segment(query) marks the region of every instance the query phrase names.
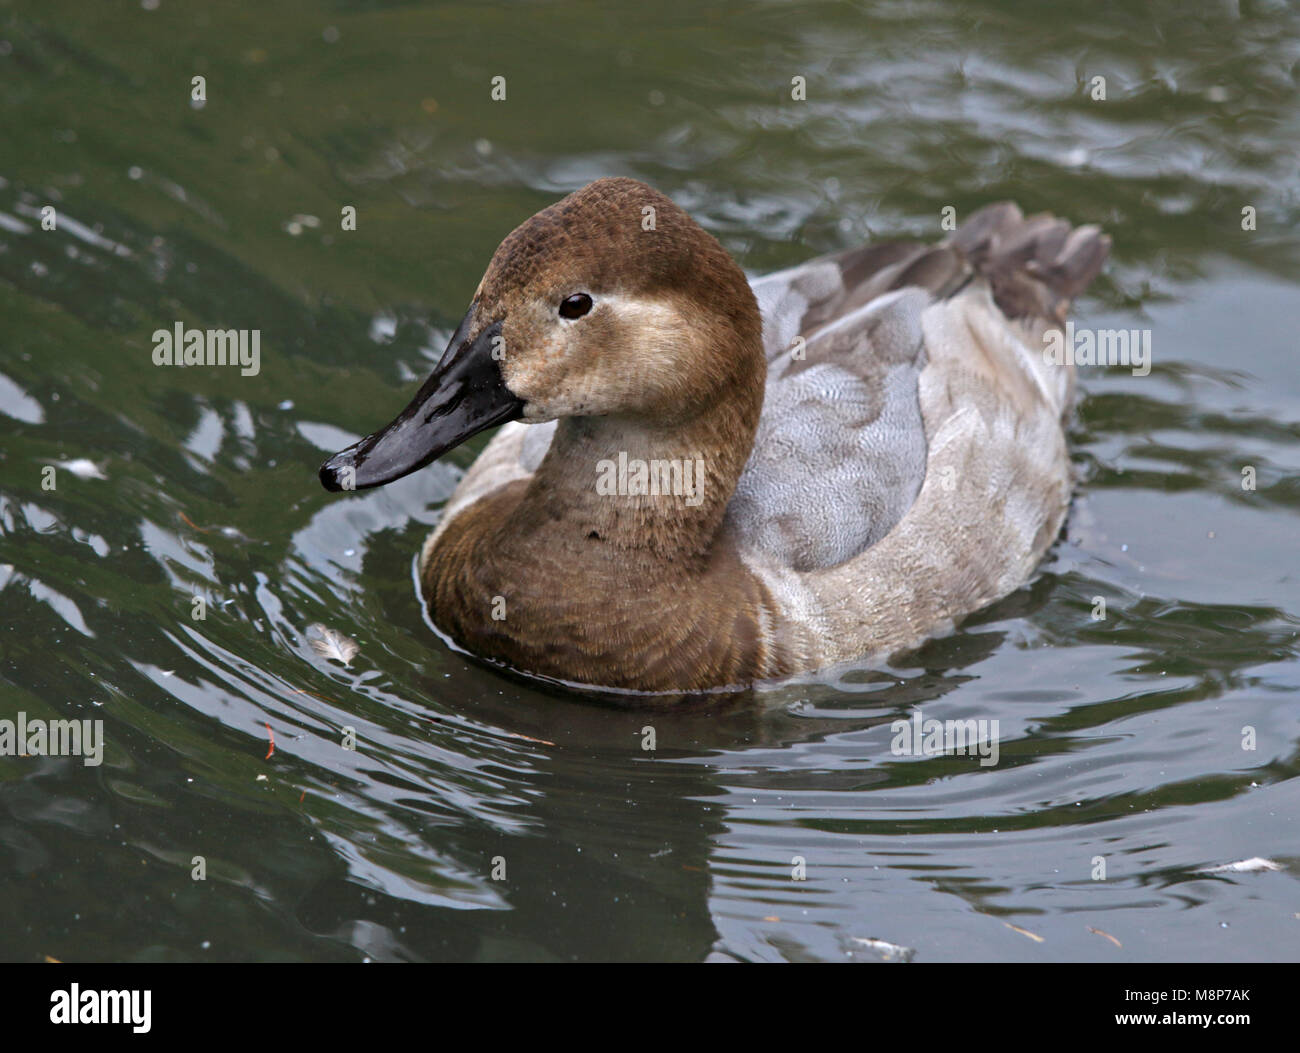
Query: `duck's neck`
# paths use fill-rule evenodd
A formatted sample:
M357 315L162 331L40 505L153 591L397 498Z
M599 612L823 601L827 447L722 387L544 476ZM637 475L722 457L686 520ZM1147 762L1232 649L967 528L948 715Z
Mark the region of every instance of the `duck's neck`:
M668 560L704 557L709 552L752 446L763 397L763 375L741 379L698 415L664 422L629 416L582 417L561 419L547 454L535 475L519 510L524 519L534 514L551 529L582 539L597 538L612 548Z

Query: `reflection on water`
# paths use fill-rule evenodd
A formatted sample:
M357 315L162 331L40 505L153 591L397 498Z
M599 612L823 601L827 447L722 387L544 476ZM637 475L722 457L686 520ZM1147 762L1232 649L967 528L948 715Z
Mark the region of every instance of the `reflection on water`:
M298 4L204 12L16 4L0 15L0 318L0 717L103 719L106 760L0 757L0 956L21 959L881 959L880 940L941 959L1295 959L1298 731L1296 510L1300 510L1300 381L1293 334L1300 307L1297 14L1281 4L1224 4L1194 16L1171 4L1093 14L1032 4L892 3L869 13L822 3L709 13L692 6L577 5L581 35L547 6ZM387 489L331 499L315 483L316 464L404 401L437 355L499 238L530 212L589 179L617 173L650 180L693 211L755 274L872 237L937 237L937 215L1007 197L1108 227L1114 264L1078 310L1091 326L1152 329L1152 374L1088 369L1073 435L1081 484L1065 535L1034 582L891 668L849 668L712 708L650 713L600 707L504 679L446 650L422 623L411 583L412 556L482 441ZM153 367L150 333L176 325L261 330L261 370ZM894 720L998 720L1000 760L891 754ZM358 642L348 666L317 654L306 630L319 622ZM1282 870L1206 875L1201 868L1258 856ZM192 76L206 76L207 104L189 105ZM493 75L508 77L507 102L489 101ZM788 99L794 75L809 83L806 103ZM340 230L342 207L357 208L357 231Z

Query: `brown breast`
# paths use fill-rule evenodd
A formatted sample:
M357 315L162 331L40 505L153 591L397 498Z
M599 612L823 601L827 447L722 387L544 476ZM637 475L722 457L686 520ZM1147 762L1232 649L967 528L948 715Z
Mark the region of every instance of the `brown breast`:
M703 556L669 559L647 552L615 548L574 522L551 519L523 523L520 506L529 484L521 479L483 498L456 516L430 550L421 569L422 594L435 624L466 650L525 672L584 684L647 692L694 692L790 674L797 662L776 628L775 606L766 588L741 561L730 544L717 544Z

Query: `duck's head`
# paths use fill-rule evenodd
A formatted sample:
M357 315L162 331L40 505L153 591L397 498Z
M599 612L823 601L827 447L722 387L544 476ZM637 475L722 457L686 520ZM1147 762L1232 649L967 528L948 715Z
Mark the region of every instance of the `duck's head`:
M510 420L537 422L566 417L616 417L666 428L701 415L735 389L746 391L755 419L762 398L763 368L760 315L744 274L716 241L667 197L634 179L602 179L543 210L514 230L496 250L469 308L436 368L404 411L387 426L332 457L320 470L321 483L332 491L380 486L421 468L480 431Z

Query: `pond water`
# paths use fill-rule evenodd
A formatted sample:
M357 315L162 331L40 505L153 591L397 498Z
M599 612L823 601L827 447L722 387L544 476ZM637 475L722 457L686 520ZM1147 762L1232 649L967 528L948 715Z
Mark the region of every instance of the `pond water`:
M0 958L80 960L1271 960L1300 958L1300 367L1300 14L1284 3L1105 5L773 2L710 12L695 4L317 2L113 5L45 1L0 7L0 719L102 719L103 759L0 756ZM413 555L484 436L417 475L379 491L329 496L315 479L321 460L398 411L446 343L500 238L539 207L602 174L644 178L686 206L754 275L873 238L938 239L945 206L962 215L1003 197L1107 228L1115 240L1110 265L1075 309L1079 325L1150 330L1152 371L1086 367L1072 439L1080 482L1066 531L1029 585L888 669L862 666L717 707L650 713L610 708L505 680L443 647L422 621L412 582ZM155 368L150 333L175 325L261 330L259 370ZM997 719L1001 757L894 755L892 721ZM348 666L317 653L307 629L321 623L360 645ZM1276 867L1207 873L1258 856Z

